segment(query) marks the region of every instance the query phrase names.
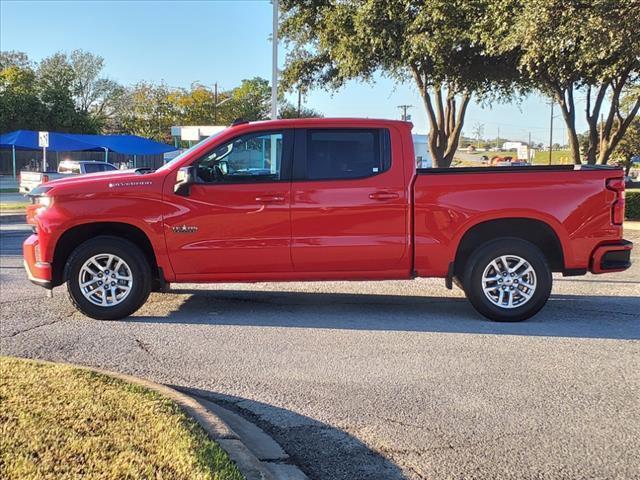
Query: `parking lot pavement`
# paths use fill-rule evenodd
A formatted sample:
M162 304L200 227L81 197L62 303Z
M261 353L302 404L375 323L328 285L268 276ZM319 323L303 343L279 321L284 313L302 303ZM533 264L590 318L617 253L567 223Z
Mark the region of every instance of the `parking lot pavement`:
M75 312L61 287L48 300L41 289L26 282L19 257L10 255L15 237L1 244L5 254L0 258L1 350L3 354L75 362L133 374L172 385L191 388L258 423L273 436L311 479L574 478L640 478L640 254L634 251L635 266L621 274L556 279L553 298L539 315L521 324L490 323L475 314L458 289L450 292L437 279L406 282L342 282L208 286L184 285L168 294L153 294L148 304L129 320L106 322L90 320ZM626 237L640 244L640 232L628 232Z

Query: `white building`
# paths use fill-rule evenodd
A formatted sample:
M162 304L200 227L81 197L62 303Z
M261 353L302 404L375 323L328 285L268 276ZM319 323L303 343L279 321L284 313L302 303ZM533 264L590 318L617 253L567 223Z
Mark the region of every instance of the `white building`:
M418 168L431 168L432 164L432 160L430 156L428 145L428 135L424 134L412 134L416 164Z
M503 143L502 148L504 150L517 150L523 145L522 142L510 141L508 141Z

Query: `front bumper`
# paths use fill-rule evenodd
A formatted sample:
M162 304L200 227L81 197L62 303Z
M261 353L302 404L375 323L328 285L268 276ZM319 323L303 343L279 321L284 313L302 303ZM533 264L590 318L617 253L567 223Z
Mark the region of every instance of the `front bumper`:
M590 265L590 272L596 274L614 272L619 272L628 269L631 265L630 255L633 247L633 242L622 240L613 244L602 245L596 248L592 255Z
M52 272L50 263L40 261L40 258L38 236L34 234L28 237L23 244L23 252L24 266L30 281L38 285L48 289L52 289Z

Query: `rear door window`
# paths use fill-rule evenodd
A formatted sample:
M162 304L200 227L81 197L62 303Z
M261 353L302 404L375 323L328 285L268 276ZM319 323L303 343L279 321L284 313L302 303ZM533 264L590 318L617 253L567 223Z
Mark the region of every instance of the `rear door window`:
M100 164L95 164L85 163L84 166L85 173L93 173L103 171Z
M377 175L389 169L391 162L389 133L388 129L309 129L306 135L306 179L313 180L350 179L365 178Z

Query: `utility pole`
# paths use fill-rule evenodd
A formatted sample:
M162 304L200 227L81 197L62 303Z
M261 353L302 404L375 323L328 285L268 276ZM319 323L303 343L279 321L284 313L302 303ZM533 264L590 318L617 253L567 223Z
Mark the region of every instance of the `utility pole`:
M496 146L496 150L500 150L499 144L500 142L500 127L498 127L497 133Z
M301 112L302 96L301 89L299 86L298 90L298 94L297 113L297 118L300 118L301 116Z
M396 108L402 109L403 113L402 114L401 120L406 121L408 121L409 116L408 118L407 111L408 109L414 107L411 105L398 105L398 107Z
M272 81L271 104L271 119L273 120L277 119L278 106L277 103L278 73L278 0L272 0L273 8L273 14L272 53Z
M532 152L531 133L532 132L529 132L528 139L528 148L527 152L528 160L532 163L533 163Z
M552 98L551 100L551 105L550 126L550 130L549 149L549 153L548 164L551 165L552 161L552 155L553 127L553 116L554 102Z
M214 85L214 125L217 125L217 116L218 98L218 86L217 81Z

